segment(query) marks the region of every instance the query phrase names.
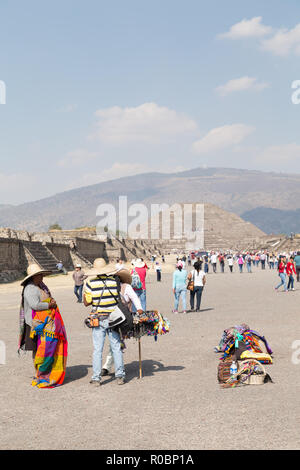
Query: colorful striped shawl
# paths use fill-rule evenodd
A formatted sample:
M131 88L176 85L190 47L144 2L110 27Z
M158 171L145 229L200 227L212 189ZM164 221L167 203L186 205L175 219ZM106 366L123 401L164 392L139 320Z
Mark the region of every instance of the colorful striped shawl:
M36 386L40 388L51 388L62 385L65 376L67 356L67 350L68 344L64 324L58 308L50 310L38 311L32 311L33 321L31 332L31 337L38 336L37 349L34 364L36 371L36 378L32 381L32 386ZM45 301L49 302L50 298Z

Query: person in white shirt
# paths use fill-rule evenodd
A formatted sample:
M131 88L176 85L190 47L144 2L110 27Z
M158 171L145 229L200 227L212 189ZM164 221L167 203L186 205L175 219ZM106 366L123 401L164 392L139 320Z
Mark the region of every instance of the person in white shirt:
M120 295L123 302L126 303L130 311L132 311L132 303L136 308L138 315L143 313L141 302L138 296L131 286L131 277L130 272L126 269L122 267L122 268L117 271L116 276L118 276L121 282L121 288ZM101 371L101 376L108 375L113 365L113 355L110 347L109 353L107 356L105 363Z
M227 258L229 268L231 273L233 272L233 267L234 261L232 255L229 255Z
M213 252L212 251L211 258L211 263L213 268L213 272L216 273L217 261L217 254L216 254Z
M193 312L194 308L194 304L195 297L196 295L196 312L201 310L200 309L203 290L203 289L206 283L206 278L205 273L202 269L202 263L195 262L194 266L194 270L189 274L188 279L189 281L193 280L194 286L193 290L190 290L190 303L191 309Z
M125 268L124 263L123 265L123 260L121 259L117 259L117 264L115 266L116 270L118 271Z

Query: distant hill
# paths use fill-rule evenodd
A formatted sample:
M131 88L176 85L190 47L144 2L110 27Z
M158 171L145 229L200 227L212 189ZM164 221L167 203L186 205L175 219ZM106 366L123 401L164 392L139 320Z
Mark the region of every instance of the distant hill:
M142 203L149 207L151 203L199 202L210 203L241 216L260 207L289 211L291 207L295 210L300 208L300 175L285 174L223 168L198 168L182 172L166 174L162 173L149 173L117 179L60 193L48 198L11 207L0 210L0 226L37 231L47 230L51 224L57 223L66 229L89 225L96 225L101 219L95 215L99 204L108 203L118 207L118 199L121 194L128 197L128 204ZM281 223L271 228L267 224L259 226L263 231L269 233L282 231ZM249 221L255 223L248 213Z
M259 207L252 210L244 212L241 217L245 220L252 223L267 233L275 233L290 234L291 232L296 233L300 233L300 209L294 210L284 210L276 209L265 207Z

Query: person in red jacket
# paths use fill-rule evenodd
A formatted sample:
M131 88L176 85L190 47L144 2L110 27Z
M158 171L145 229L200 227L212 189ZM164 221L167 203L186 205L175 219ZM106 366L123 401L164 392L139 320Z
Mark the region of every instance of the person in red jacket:
M293 257L290 257L289 261L286 266L286 273L289 279L287 289L290 290L294 291L294 273L296 276L296 271Z
M274 288L278 293L278 289L283 285L285 293L286 292L288 292L286 282L286 259L285 257L281 257L279 261L278 268L278 274L281 280L280 284Z

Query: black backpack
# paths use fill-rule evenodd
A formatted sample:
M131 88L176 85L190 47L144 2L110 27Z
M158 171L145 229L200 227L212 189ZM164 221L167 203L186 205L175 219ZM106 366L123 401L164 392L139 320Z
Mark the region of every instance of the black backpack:
M117 284L118 297L114 296L110 290L108 286L106 286L117 302L117 306L121 311L124 315L125 319L122 323L119 323L116 327L112 328L116 331L121 331L122 335L126 335L129 331L133 330L134 325L133 320L133 315L131 311L129 310L128 305L124 302L122 301L121 296L121 289L120 280L118 276L117 277L116 275L115 280Z

